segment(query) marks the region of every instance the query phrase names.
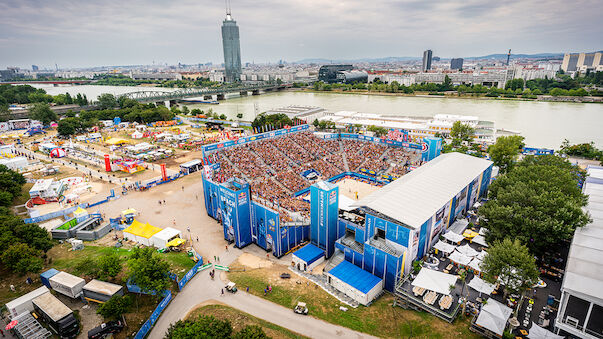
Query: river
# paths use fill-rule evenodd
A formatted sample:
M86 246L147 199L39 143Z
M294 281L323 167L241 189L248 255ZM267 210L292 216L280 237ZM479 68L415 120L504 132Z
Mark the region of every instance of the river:
M255 105L261 113L270 109L292 105L318 106L334 112L344 110L403 116L420 116L431 117L436 114L453 114L478 116L482 120L494 121L496 128L517 131L526 138L526 145L540 147L558 148L566 137L573 143L578 143L594 141L598 148L603 148L603 104L590 103L534 102L529 101L468 99L432 97L413 97L347 94L299 92L278 92L256 96L241 97L234 95L216 105L202 105L198 104L186 105L192 108L211 109L220 114L224 113L230 118L236 119L237 113L243 113L243 120L252 120L255 115ZM119 94L142 90L171 91L176 89L152 87L95 86L91 85L55 87L35 85L43 88L51 95L69 92L72 96L78 93L86 94L90 100L103 93Z

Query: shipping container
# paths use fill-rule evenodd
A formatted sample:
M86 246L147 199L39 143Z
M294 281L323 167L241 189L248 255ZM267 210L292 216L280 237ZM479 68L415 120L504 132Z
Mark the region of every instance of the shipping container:
M34 312L45 321L54 332L61 338L75 338L79 331L79 324L72 310L70 309L56 297L49 292L48 292L32 300Z

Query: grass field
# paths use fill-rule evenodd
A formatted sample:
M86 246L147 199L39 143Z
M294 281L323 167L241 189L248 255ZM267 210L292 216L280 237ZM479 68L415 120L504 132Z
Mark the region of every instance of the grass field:
M237 263L231 265L231 271L228 275L229 280L236 282L243 289L249 286L251 293L291 309L299 300L308 303L309 314L317 318L358 331L385 338L404 337L433 338L480 338L473 333L469 331L469 319L458 319L455 323L451 324L434 317L428 313L405 310L399 307L393 307L393 296L386 294L382 296L369 307L360 306L356 309L350 308L345 312L339 310L339 306L346 306L317 286L312 283L308 284L306 279L294 275L290 281L279 280L279 273L288 271L285 266L247 270L241 271L244 267ZM269 283L272 287L272 292L264 297L263 290Z
M273 338L307 338L287 329L251 315L233 308L223 305L206 305L195 309L188 315L186 319L194 319L200 316L213 316L218 319L223 320L229 320L235 332L240 330L247 325L257 325L261 327L267 335Z

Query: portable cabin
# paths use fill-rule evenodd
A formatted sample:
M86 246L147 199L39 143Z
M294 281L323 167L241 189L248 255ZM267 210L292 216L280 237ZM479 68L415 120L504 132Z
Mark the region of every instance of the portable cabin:
M85 280L79 277L77 277L66 272L61 271L49 279L49 282L52 288L57 292L65 295L72 298L76 298L80 296L82 292L83 287L85 284Z
M99 303L103 303L107 301L115 295L122 296L124 295L124 291L123 286L111 283L93 279L83 287L83 293L86 300Z

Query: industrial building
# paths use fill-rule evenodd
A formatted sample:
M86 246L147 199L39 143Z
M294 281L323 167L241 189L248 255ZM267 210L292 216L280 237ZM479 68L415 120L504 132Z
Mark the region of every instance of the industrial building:
M338 73L345 71L351 71L355 68L350 64L340 64L338 65L324 65L320 67L318 74L318 80L327 83L333 83L338 82Z
M583 73L589 70L592 71L603 71L603 52L595 52L591 53L565 53L561 68L565 72L574 72L578 71Z
M597 166L588 166L587 171L588 176L583 186L583 193L589 196L586 208L592 219L591 223L576 230L570 248L564 277L561 289L561 296L555 326L559 334L571 337L576 337L590 339L603 338L603 264L601 260L603 256L603 167Z
M241 80L241 75L242 71L240 46L239 29L236 22L232 17L230 12L230 8L228 8L226 18L223 22L221 30L222 34L223 49L224 55L224 64L225 68L224 81L229 82L236 82Z

